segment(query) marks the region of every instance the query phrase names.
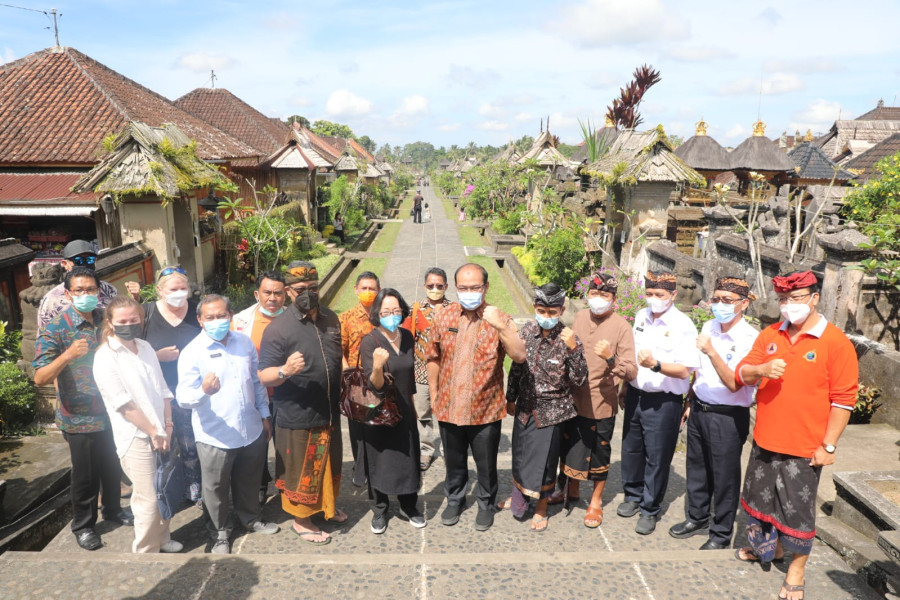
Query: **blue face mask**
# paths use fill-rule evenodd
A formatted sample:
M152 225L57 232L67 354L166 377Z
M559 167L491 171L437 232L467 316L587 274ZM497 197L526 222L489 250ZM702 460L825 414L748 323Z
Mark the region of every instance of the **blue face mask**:
M735 305L727 305L720 302L712 305L711 308L714 318L721 324L726 324L732 321L735 316Z
M277 312L271 312L266 309L260 304L259 309L262 314L270 318L276 317L284 312L285 308L281 307Z
M458 301L465 310L475 310L482 304L483 298L483 294L480 292L462 292L458 294Z
M75 309L83 313L90 313L98 306L98 296L95 294L92 295L88 294L78 296L72 296L72 303Z
M230 329L230 319L217 319L212 321L204 322L203 325L205 331L209 337L216 341L222 341L228 333Z
M392 333L397 330L400 324L402 319L401 315L391 315L384 317L380 317L380 322L381 326L388 330L388 331Z
M540 327L546 330L551 329L557 325L559 321L558 317L549 318L551 317L545 317L539 314L535 315L536 320Z

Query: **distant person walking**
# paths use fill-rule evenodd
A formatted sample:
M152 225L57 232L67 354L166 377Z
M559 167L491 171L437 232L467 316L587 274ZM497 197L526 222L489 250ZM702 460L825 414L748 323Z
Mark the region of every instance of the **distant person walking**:
M344 221L342 217L340 212L337 212L333 220L333 224L334 232L339 238L342 244L345 242L344 233Z
M422 214L424 198L423 197L420 190L418 190L413 200L413 213L414 223L422 224Z

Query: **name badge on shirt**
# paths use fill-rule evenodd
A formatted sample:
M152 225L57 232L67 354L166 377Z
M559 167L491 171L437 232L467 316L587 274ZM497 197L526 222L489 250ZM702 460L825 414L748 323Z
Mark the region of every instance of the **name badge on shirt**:
M218 358L222 356L222 353L216 352L218 353L211 354L210 357L211 358Z
M642 332L644 331L642 327L637 327L635 328L637 332Z
M449 327L447 332L458 333L458 328Z
M561 363L557 360L553 359L548 359L548 363L553 365L557 365Z

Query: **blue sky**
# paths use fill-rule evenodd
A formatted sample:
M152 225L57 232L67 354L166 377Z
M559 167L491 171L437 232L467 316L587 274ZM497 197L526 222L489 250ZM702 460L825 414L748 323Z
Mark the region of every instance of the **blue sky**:
M748 136L759 111L772 139L785 131L825 131L839 114L850 119L874 107L880 97L890 106L900 101L900 2L889 0L757 2L727 2L707 0L632 0L393 2L282 2L86 0L4 0L10 4L46 10L54 4L61 14L60 43L76 48L130 78L172 99L209 83L209 70L215 68L218 83L271 117L296 114L342 122L381 145L423 140L439 145L494 144L539 132L541 118L549 115L551 130L569 144L579 141L578 117L601 123L605 109L638 64L650 63L662 73L662 82L649 91L642 106L646 127L662 123L668 132L690 137L700 116L710 123L709 133L724 144L735 145ZM38 13L0 7L0 62L8 62L54 44L47 17Z

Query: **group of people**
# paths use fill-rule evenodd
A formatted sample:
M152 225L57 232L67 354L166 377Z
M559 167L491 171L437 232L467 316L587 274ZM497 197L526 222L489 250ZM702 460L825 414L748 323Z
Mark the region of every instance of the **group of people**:
M676 276L666 271L646 273L646 307L635 315L633 327L616 312L617 279L601 270L590 275L586 305L567 328L560 319L566 308L566 292L552 282L534 290L534 319L519 329L510 316L485 301L490 286L485 268L464 263L453 275L457 302L448 300L449 276L437 266L424 273L424 300L410 306L396 289L382 288L376 274L363 271L354 282L359 304L339 316L319 303L318 271L303 260L258 276L255 304L235 316L227 298L210 293L195 304L188 296L189 281L180 267L162 268L157 279L158 300L141 306L131 297L103 297L104 286L91 267L94 260L68 257L62 308L41 326L34 365L38 384L56 381L59 397L58 422L72 450L73 530L82 548L93 549L102 544L94 529L102 486L104 519L131 521L120 505L118 487L123 470L133 484L134 552L180 551L156 505L153 486L154 454L178 446L190 484L186 500L202 503L213 553L228 553L234 520L250 533L273 534L280 528L259 518L267 484L273 478L294 533L309 544L328 544L332 537L312 519L318 515L333 523L344 523L349 516L338 507L343 449L339 403L344 369L361 367L373 393L383 396L389 386L402 418L393 428L349 421L354 484L367 486L372 509L371 532L381 535L388 527L391 496L397 496L399 517L417 528L428 525L417 504L422 472L432 465L439 437L445 465L443 525L456 525L465 506L470 453L477 469L475 530L489 530L497 512L507 509L538 533L548 528L548 504L576 504L584 480L593 484L582 523L589 528L600 527L616 414L623 409L621 465L624 498L615 511L622 519L637 516L636 533L653 534L662 509L679 430L687 424L686 519L668 529L673 538L706 537L702 550L730 547L739 502L747 514L750 546L736 549L738 560L768 564L793 553L781 597L799 597L815 530L815 498L821 466L833 463L836 445L853 409L858 378L856 355L848 338L817 312L820 286L813 272L796 272L772 279L784 320L759 332L744 317L754 296L740 277L720 277L709 299L714 318L698 333L691 319L676 307ZM499 502L497 462L502 418L513 416L512 495ZM746 477L741 491L741 457L754 400L758 407ZM275 440L275 476L268 474L268 441ZM504 358L513 361L504 378Z

